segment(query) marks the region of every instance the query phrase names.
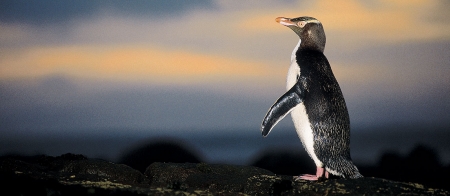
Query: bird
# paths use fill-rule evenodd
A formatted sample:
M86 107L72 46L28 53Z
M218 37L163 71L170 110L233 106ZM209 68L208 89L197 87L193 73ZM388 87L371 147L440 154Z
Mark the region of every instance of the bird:
M287 91L275 101L266 114L261 125L262 136L266 137L277 123L290 113L297 133L302 143L308 154L313 160L317 168L316 174L305 174L293 177L296 180L306 180L313 181L331 178L330 174L344 178L356 179L363 177L352 161L350 153L350 120L346 104L340 87L332 71L329 63L323 52L325 48L326 38L322 23L314 17L303 16L295 18L278 17L275 21L293 30L299 36L299 40L291 55L291 64L288 71L286 87Z

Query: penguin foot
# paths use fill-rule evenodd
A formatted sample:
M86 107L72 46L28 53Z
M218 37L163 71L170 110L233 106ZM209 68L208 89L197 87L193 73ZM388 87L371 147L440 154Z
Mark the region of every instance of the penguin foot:
M325 169L321 167L317 167L316 175L309 174L305 174L298 176L294 176L294 180L296 181L300 180L317 181L323 177L327 179L329 178L329 173Z
M317 175L308 174L304 174L299 176L294 176L294 180L296 181L301 180L316 181L319 180L319 177L315 176Z

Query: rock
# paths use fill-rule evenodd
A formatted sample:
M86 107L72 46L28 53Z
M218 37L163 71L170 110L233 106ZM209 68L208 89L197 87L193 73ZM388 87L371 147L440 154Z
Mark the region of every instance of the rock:
M9 170L19 175L26 175L32 178L38 178L57 179L63 183L70 184L75 181L81 180L90 181L110 181L116 183L120 183L132 186L139 186L145 184L147 180L143 174L138 171L133 169L128 166L121 164L117 164L103 160L93 159L87 159L84 155L65 154L58 157L43 156L29 157L24 158L16 157L11 157L3 159L1 163L1 171Z
M271 171L277 174L286 175L295 175L307 173L316 170L316 167L314 163L306 152L299 152L287 149L277 149L273 150L267 150L251 164L253 166L263 168Z
M399 195L403 194L412 195L446 195L450 193L439 189L431 189L415 183L407 183L397 182L376 178L350 179L329 179L318 182L304 181L293 181L293 176L276 175L269 171L255 167L242 166L199 164L159 163L154 163L148 167L145 173L152 181L152 186L161 187L190 192L195 192L195 190L205 190L215 193L235 193L237 192L252 195L364 195Z
M200 163L163 163L157 162L150 165L145 171L145 175L129 166L96 159L89 159L82 155L66 154L58 157L42 156L27 157L11 156L0 157L0 190L11 195L215 195L219 194L224 195L363 195L449 195L450 192L440 189L434 189L415 183L398 182L377 178L349 179L330 179L317 182L303 181L293 181L293 176L277 175L267 170L250 166L242 166Z
M209 164L203 163L198 164L190 163L186 163L182 164L178 163L153 163L146 170L145 175L149 177L153 186L162 187L191 192L197 190L208 190L214 192L243 192L248 179L254 176L261 175L274 175L272 172L255 167L244 166L224 165Z
M98 193L114 191L115 192L120 191L125 188L140 187L148 187L148 180L142 173L127 166L106 161L94 159L87 159L84 155L65 154L59 157L41 156L28 157L10 156L0 158L0 183L3 191L10 193L12 195L49 195L50 193L58 195L83 195L93 193Z

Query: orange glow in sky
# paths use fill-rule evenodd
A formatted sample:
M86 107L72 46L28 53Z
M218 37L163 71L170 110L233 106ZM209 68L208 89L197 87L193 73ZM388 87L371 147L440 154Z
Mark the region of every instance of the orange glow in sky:
M77 2L91 9L57 13L31 10L0 15L0 85L18 81L45 81L49 78L64 78L79 86L96 86L97 81L144 86L149 88L188 89L199 89L206 94L215 93L265 102L261 114L285 89L286 76L293 47L298 43L298 37L288 28L275 22L275 17L286 17L313 16L323 23L327 39L325 54L349 104L350 112L357 119L362 116L368 121L372 121L374 115L366 112L379 108L371 106L381 103L405 103L404 97L414 97L406 103L422 103L422 97L432 96L436 110L442 109L440 92L447 92L450 81L448 46L450 39L450 14L448 1L438 0L389 1L385 0L371 1L345 0L333 1L320 0L311 2L299 1L235 1L213 1L212 6L180 8L169 6L161 10L150 9L158 2L146 2L147 8L131 7L124 9L122 4L104 4L99 8L86 2ZM247 123L252 125L261 123L259 117ZM380 118L389 118L377 109ZM426 115L416 111L418 118ZM384 108L396 109L388 104ZM205 107L213 110L217 105ZM255 115L259 112L246 111ZM427 112L431 106L424 107Z

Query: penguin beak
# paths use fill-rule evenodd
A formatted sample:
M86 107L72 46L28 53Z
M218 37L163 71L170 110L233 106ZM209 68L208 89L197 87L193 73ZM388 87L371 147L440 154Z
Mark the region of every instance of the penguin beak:
M293 22L289 19L291 18L279 17L275 19L275 21L285 26L294 26L297 24Z

